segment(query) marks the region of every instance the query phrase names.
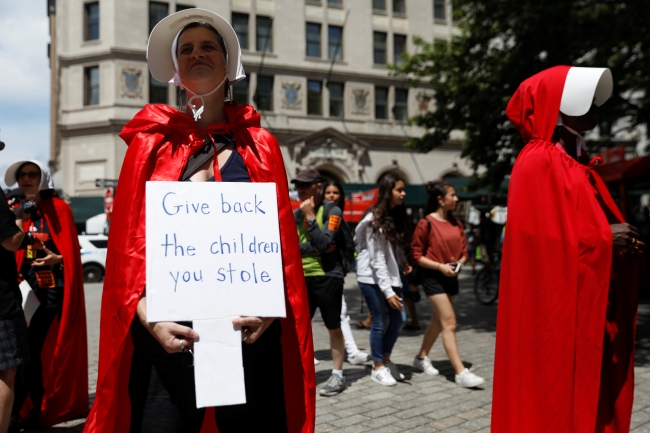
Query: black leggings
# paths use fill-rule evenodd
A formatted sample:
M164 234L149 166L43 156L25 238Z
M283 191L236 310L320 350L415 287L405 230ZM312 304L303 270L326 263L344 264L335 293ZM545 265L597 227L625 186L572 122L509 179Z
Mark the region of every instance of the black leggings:
M139 321L136 317L131 326L131 332L134 348L129 383L129 394L131 405L131 433L199 433L206 410L196 408L194 368L185 366L188 354L168 354ZM215 407L216 423L220 433L270 431L287 432L283 382L283 370L280 323L277 319L254 344L242 343L246 396L247 404Z
M44 396L43 375L43 367L41 357L42 350L51 325L59 310L54 308L49 309L42 305L36 311L32 317L28 331L29 361L23 366L24 370L19 376L23 380L17 381L13 413L17 416L25 401L28 395L34 407L31 412L32 422L36 423L40 416L42 401Z

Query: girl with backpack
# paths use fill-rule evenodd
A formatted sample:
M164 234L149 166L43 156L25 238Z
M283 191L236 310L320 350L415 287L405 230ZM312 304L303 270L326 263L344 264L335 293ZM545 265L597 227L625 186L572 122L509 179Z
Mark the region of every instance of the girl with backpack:
M453 301L458 292L458 275L460 267L468 261L467 242L462 223L455 218L452 213L458 201L454 188L447 182L435 182L430 189L426 209L426 216L418 222L412 241L411 252L414 262L418 264L423 275L423 289L433 308L432 318L425 332L420 352L414 357L413 366L430 375L436 375L439 371L431 364L428 354L437 337L441 332L444 347L456 374L454 379L458 385L470 388L484 384L484 379L470 372L461 361L456 340L456 317L453 307Z
M349 322L350 318L347 312L347 305L345 301L345 297L343 294L341 313L341 327L344 337L346 351L348 355L348 362L353 365L363 364L369 360L369 356L366 352L360 351L354 339ZM343 218L340 228L340 237L339 242L344 241L345 245L339 245L338 249L341 253L343 265L343 270L345 274L350 271L354 263L354 243L348 225ZM323 181L322 194L324 199L335 204L344 212L345 208L345 193L341 184L337 181L333 180Z

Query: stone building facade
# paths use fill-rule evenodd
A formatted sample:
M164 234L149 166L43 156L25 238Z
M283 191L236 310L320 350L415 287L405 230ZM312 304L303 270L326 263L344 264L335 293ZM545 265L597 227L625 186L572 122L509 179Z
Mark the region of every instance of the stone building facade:
M126 149L118 134L122 128L147 102L163 102L175 106L177 100L176 87L151 79L146 62L146 46L150 30L163 16L188 7L209 9L231 20L240 38L244 67L249 77L232 89L235 100L253 104L262 115L262 126L270 130L280 141L288 176L292 177L303 168L315 167L327 176L349 184L375 183L386 172L398 172L411 184L418 184L447 175L468 176L472 172L460 157L461 137L455 137L444 147L425 154L416 154L403 146L409 138L422 135L424 131L407 123L407 118L430 108L417 97L427 89L410 89L404 81L390 76L387 64L399 61L401 51L414 52L412 38L416 35L425 39L448 38L454 31L450 0L181 0L152 1L142 0L50 0L54 7L56 60L53 74L58 74L58 98L53 98L57 120L57 134L53 139L50 165L57 169L62 188L69 197L98 197L104 192L94 184L97 178L117 179Z

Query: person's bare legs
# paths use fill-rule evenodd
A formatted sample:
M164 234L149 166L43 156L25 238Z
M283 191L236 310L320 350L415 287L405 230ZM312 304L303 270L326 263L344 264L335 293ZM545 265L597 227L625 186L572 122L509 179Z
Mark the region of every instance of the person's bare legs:
M329 330L331 350L333 362L333 370L342 370L345 352L345 344L342 330L340 328L335 330Z
M442 332L443 345L456 374L460 374L465 368L461 360L458 350L456 339L456 317L452 305L454 297L446 294L439 294L428 297L433 306L434 314L438 319L436 324L432 321L426 331L421 350L419 355L421 359L428 354L438 334Z
M425 331L420 351L418 354L418 358L422 359L427 356L436 340L442 329L439 319L435 311L435 308L433 303L432 296L427 296L432 305L433 309L430 322Z
M16 371L16 367L1 371L0 372L0 433L4 433L7 432L11 416L12 407L14 399L14 386Z

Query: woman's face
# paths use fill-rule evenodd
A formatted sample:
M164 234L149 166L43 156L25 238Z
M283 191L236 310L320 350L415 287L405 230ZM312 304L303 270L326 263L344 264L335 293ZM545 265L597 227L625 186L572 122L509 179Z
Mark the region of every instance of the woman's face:
M390 205L391 209L397 206L404 204L404 200L406 195L404 181L398 180L395 185L391 192L391 201Z
M450 186L447 189L446 195L444 197L440 196L437 198L441 208L445 211L449 211L454 210L459 199L456 194L454 188Z
M41 180L41 172L39 167L32 163L24 164L17 173L17 180L19 188L23 191L28 198L34 196L38 193Z
M341 196L339 189L335 185L331 185L327 187L325 191L324 198L330 202L334 203L338 203L339 200Z
M585 132L593 129L596 127L598 119L598 107L594 104L593 104L588 112L581 116L569 116L565 114L562 114L562 120L565 125L569 127L578 132Z
M182 81L193 91L201 94L210 92L222 81L227 74L227 68L226 57L218 37L212 30L202 27L194 27L183 32L178 43L178 56L179 75Z

